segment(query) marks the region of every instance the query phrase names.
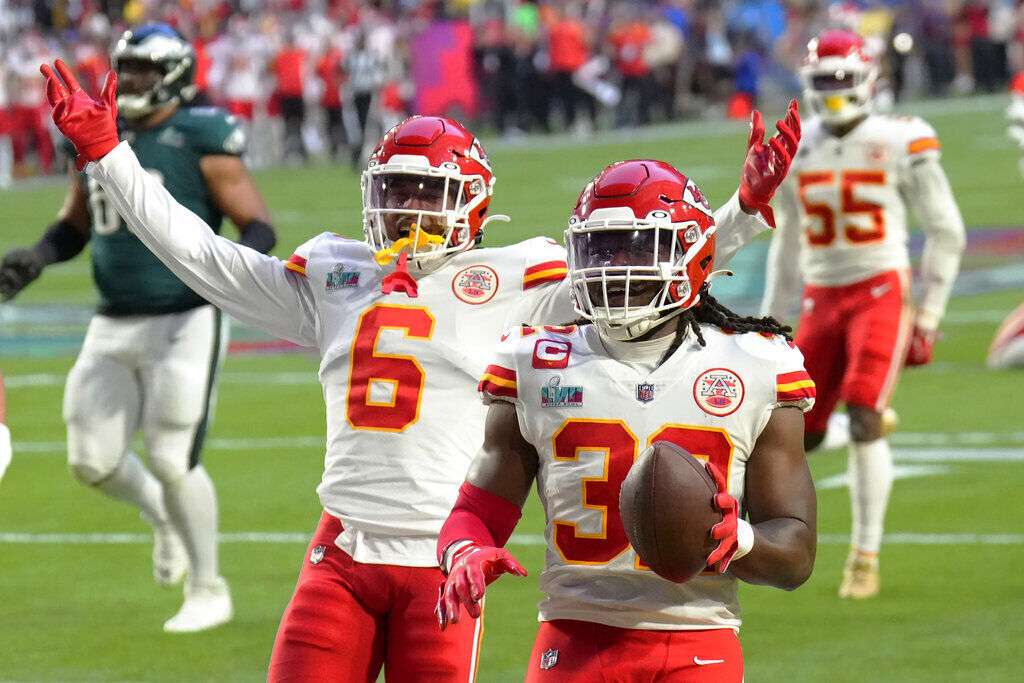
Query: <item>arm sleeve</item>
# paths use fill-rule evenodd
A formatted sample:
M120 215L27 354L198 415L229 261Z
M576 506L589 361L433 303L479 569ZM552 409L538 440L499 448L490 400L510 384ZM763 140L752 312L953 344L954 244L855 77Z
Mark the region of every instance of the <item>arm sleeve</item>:
M786 319L794 307L793 303L797 299L801 285L799 270L799 253L801 249L799 215L794 185L787 182L777 191L773 208L776 218L777 227L774 232L767 256L765 293L762 301L761 314L773 316L780 320Z
M916 323L925 329L936 330L946 307L959 267L966 240L963 220L947 178L939 162L937 153L911 160L903 193L906 201L917 218L919 225L925 233L925 243L921 261L922 285Z
M803 357L799 350L789 342L778 341L779 344L785 343L788 347L781 347L781 352L776 367L776 398L769 408L774 409L779 407L792 406L800 408L805 413L811 410L814 404L816 396L816 387L803 365Z
M316 346L318 341L319 321L313 296L305 278L286 268L283 262L218 236L197 216L176 202L167 190L143 169L128 144L123 142L101 160L90 164L87 174L98 181L134 234L182 281L206 299L237 319L276 336L301 345Z
M506 401L513 404L518 404L518 380L514 353L516 346L516 342L523 330L532 328L517 327L504 332L499 341L493 348L490 364L486 367L478 385L478 390L484 403L489 404L494 401Z
M748 214L741 209L738 190L724 205L714 212L714 216L716 227L716 240L715 267L719 268L728 263L739 249L760 233L770 228L759 214Z

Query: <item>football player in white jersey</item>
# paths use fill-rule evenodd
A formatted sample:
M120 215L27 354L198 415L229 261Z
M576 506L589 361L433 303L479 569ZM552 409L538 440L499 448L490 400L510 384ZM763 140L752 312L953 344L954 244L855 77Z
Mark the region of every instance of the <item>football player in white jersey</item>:
M885 512L892 483L892 457L883 429L883 417L903 366L929 363L938 325L947 305L965 242L964 224L939 159L940 146L933 128L919 118L870 114L870 106L877 68L857 34L832 30L811 41L801 72L806 103L813 111L791 173L772 204L779 222L769 253L768 282L761 313L784 317L801 278L805 283L796 341L819 393L814 409L806 416L806 450L821 444L829 417L839 400L845 402L850 420L849 468L853 523L851 545L840 590L842 597L867 598L879 591L878 560ZM925 233L918 301L912 302L907 217L908 207Z
M522 321L563 322L574 316L566 281L565 250L553 240L541 237L498 249L473 249L485 228L494 179L487 156L475 138L453 119L414 116L385 134L362 176L366 242L324 233L301 245L285 263L221 239L145 174L127 146L118 144L112 130L111 103L95 101L82 92L62 62L56 63L68 88L45 66L55 123L90 162L86 172L104 189L136 235L182 280L234 317L290 341L319 349L327 418L327 454L319 496L325 510L279 630L270 665L270 680L376 680L383 665L388 680L468 680L474 675L481 627L471 620L440 634L432 617L441 576L436 559L437 535L452 506L483 432L486 411L476 396L475 383L487 366L490 348L503 330ZM799 122L794 109L768 145L751 135L741 190L717 215L731 229L723 259L766 225L752 214L767 203L796 150Z
M801 355L775 319L741 318L719 304L707 291L714 265L715 221L698 187L669 164L638 159L609 166L583 190L566 232L570 284L581 325L520 327L505 333L479 385L489 409L484 441L439 538L438 557L448 576L437 606L441 627L462 623L461 608L478 618L486 585L503 573L525 573L504 546L535 479L546 514L547 559L541 578L540 626L527 671L526 681L651 680L741 681L744 672L739 641L738 580L794 590L811 575L816 546L816 499L803 448L803 412L814 403L814 387L803 367ZM638 453L658 439L672 441L707 462L720 487L715 502L726 519L711 532L720 542L703 574L683 585L664 580L645 567L628 542L618 510L619 489Z

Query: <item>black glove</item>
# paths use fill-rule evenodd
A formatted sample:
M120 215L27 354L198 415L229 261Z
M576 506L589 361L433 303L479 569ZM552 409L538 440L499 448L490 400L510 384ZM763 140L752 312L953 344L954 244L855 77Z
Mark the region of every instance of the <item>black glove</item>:
M0 300L5 302L11 299L29 284L39 277L45 265L42 258L32 249L19 247L8 250L0 264Z

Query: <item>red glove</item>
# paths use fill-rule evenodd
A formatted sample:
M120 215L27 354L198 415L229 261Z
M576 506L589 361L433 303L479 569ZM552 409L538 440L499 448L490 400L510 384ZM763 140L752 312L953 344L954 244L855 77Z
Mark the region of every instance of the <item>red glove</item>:
M450 561L450 570L445 581L439 588L439 597L435 611L441 631L445 629L449 623L457 623L460 618L460 604L465 605L467 611L471 617L478 618L481 614L480 602L484 596L485 587L504 573L526 576L527 572L507 550L499 548L472 543L456 551Z
M761 113L757 110L753 111L747 152L742 173L739 197L743 204L760 212L770 226L775 228L774 215L768 203L786 176L792 161L797 151L801 134L801 124L796 100L791 100L784 120L776 122L778 133L770 139L767 146L763 141L765 131Z
M46 93L49 104L53 108L52 117L59 130L71 141L77 152L77 167L80 172L88 162L99 160L118 145L116 96L117 78L115 72L108 72L98 101L93 99L82 89L74 75L62 60L56 59L55 64L60 79L46 63L39 68L46 79Z
M728 491L728 486L724 477L710 461L705 461L705 467L714 480L719 493L714 496L714 506L723 513L723 521L715 525L710 531L712 538L720 540L719 546L709 555L707 562L707 568L713 568L714 564L719 562L718 573L724 573L738 548L738 504L736 500Z
M906 366L918 366L928 364L932 358L933 348L937 335L937 331L925 329L919 326L915 326L910 344L908 350L906 361Z

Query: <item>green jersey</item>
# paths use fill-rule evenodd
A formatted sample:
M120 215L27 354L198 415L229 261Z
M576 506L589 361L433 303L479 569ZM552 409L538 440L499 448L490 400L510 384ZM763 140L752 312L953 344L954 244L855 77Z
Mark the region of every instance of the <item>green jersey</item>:
M98 312L114 316L163 314L184 311L207 303L184 284L131 233L98 184L83 173L81 177L87 192L92 224L91 249L93 275L99 291ZM235 118L220 109L209 107L179 109L157 127L139 131L127 129L120 136L129 143L142 166L165 186L175 200L196 214L218 233L224 217L212 200L200 168L200 160L207 155L240 155L244 146L244 135Z

